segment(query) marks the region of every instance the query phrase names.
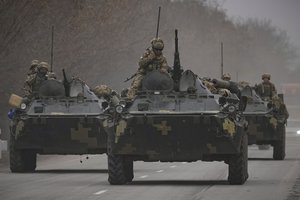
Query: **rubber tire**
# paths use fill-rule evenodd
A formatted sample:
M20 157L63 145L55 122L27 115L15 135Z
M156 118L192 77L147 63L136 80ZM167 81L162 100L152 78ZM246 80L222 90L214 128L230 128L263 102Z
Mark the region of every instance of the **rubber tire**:
M110 153L108 153L108 176L109 174L108 180L111 185L122 185L132 181L134 175L133 174L133 161L128 159L128 160L123 156L119 155L115 155Z
M36 162L37 154L35 151L31 150L25 150L17 149L15 146L15 141L14 136L11 135L9 144L10 150L9 148L10 154L10 168L11 172L33 172L36 168Z
M125 174L127 181L128 182L132 182L133 178L134 178L133 163L132 159L126 159L125 162L125 166L124 164L125 170Z
M228 182L232 185L241 185L245 183L245 182L248 178L248 138L247 134L244 134L242 137L240 149L240 153L231 157L229 161L229 165Z
M279 140L275 142L274 141L273 150L273 159L276 160L284 160L286 155L285 149L286 137L285 125L281 125L280 130L280 140Z

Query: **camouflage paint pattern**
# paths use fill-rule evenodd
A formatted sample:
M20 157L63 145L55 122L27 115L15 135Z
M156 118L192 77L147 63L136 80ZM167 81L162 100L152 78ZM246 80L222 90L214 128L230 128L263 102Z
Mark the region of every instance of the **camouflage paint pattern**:
M147 118L138 115L126 120L122 118L122 122L116 127L116 133L114 134L113 153L127 155L125 154L148 157L144 160L151 161L159 160L163 161L174 160L180 161L187 160L201 160L206 155L218 154L223 155L235 153L239 152L239 144L242 133L242 129L240 126L236 126L232 120L226 117L222 118L216 115L201 116L201 115L196 116L180 115L147 116Z
M16 148L25 149L33 149L42 154L77 154L100 153L106 152L106 145L107 137L100 120L97 118L36 118L29 118L13 122L16 124L12 126L12 134L16 139Z

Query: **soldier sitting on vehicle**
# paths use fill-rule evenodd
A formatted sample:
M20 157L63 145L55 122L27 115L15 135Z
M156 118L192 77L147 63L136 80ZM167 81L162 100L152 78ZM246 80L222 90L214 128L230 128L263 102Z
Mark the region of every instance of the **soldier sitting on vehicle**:
M280 99L278 95L274 95L272 98L272 103L275 108L275 109L278 113L280 115L285 116L283 117L287 120L289 118L289 114L287 110L286 106L283 102L281 98Z
M31 79L36 75L37 71L37 67L39 63L39 61L37 60L32 60L31 63L29 70L27 74L26 80L24 84L23 91L24 89L24 96L28 96L31 92L29 91L31 91L31 87L29 87L28 83L27 85L27 80L30 80Z
M27 75L29 76L33 74L36 74L37 73L37 69L39 62L38 60L32 60L31 63L28 74Z
M139 61L139 67L137 72L134 77L134 79L129 89L127 94L130 99L134 98L137 92L141 87L141 84L144 77L147 73L155 69L159 69L162 73L167 73L170 71L170 67L169 67L165 57L163 56L162 51L164 47L164 45L163 41L159 38L154 38L151 42L152 47L147 49Z
M47 74L49 70L49 66L48 63L44 62L42 62L38 64L37 69L37 73L28 76L25 82L25 97L31 98L36 95L42 83L46 80L48 80Z
M277 94L277 92L274 84L270 81L271 77L271 75L269 74L263 74L262 77L263 82L255 86L255 90L258 95L264 100L271 100L273 96Z
M120 99L120 97L117 93L117 92L113 90L109 87L106 85L97 85L92 91L96 94L98 98L103 98L107 101L114 106L115 106L119 103Z

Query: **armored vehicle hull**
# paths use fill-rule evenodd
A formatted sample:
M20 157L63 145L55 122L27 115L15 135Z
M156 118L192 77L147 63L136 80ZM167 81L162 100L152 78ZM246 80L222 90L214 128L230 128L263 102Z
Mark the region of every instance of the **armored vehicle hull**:
M116 128L116 134L113 138L115 142L112 147L112 153L122 155L131 155L133 159L140 159L146 161L174 161L221 160L228 160L228 155L240 153L240 142L242 135L242 127L237 126L228 118L222 118L214 114L205 116L190 113L190 115L185 114L181 115L171 114L167 115L161 114L158 116L152 115L142 116L134 115L119 122L119 124Z
M247 135L245 131L245 122L242 116L238 112L238 106L239 100L236 96L225 98L218 95L211 94L198 77L188 70L182 74L179 86L179 91L169 90L166 88L174 86L167 83L168 76L157 71L153 71L146 76L143 83L148 89L155 84L146 84L153 81L151 77L158 77L162 83L156 86L164 85L164 91L150 91L140 92L133 101L129 102L124 106L124 110L120 113L120 104L116 110L116 114L111 126L108 130L108 158L109 180L110 184L124 184L133 180L133 161L156 161L167 162L186 161L188 162L201 160L206 161L225 161L229 166L229 171L228 180L230 184L242 184L248 179L247 160L248 151L247 148ZM192 85L195 89L190 89ZM162 78L164 75L166 79ZM223 102L221 106L220 101Z
M103 128L102 123L107 117L103 112L102 103L106 101L95 96L83 82L78 79L73 79L69 84L68 93L66 96L63 84L55 80L47 80L41 87L38 95L29 100L24 98L20 107L16 109L11 121L10 132L10 168L12 172L21 172L34 171L36 167L36 154L60 154L64 155L69 154L98 154L105 153L107 148L106 142L107 136Z
M255 92L252 88L248 87L247 95L249 99L244 115L248 123L248 128L247 132L248 136L248 144L250 145L254 144L261 145L269 145L273 146L273 159L278 160L283 160L285 157L285 128L287 117L283 115L282 111L277 109L270 101L263 101Z

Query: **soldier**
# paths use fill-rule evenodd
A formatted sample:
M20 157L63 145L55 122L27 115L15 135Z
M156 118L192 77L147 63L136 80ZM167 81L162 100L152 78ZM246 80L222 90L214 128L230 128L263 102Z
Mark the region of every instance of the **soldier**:
M159 69L161 73L168 73L170 69L167 62L165 57L163 56L162 51L164 47L164 45L163 41L159 38L153 38L151 42L151 48L147 48L147 49L139 61L139 67L137 73L136 73L133 81L130 88L129 88L127 96L131 99L136 95L136 93L141 86L142 81L145 75L149 72L155 69Z
M100 86L97 86L92 90L97 96L99 98L103 97L106 100L111 104L114 106L115 106L119 103L120 99L119 101L120 98L116 91L112 90L111 88L106 85L98 85Z
M27 74L26 80L24 84L23 91L24 89L24 95L26 96L30 95L31 91L31 87L29 87L28 83L27 85L27 80L33 79L33 78L37 72L37 67L39 63L39 61L37 60L32 60L31 63L29 70Z
M221 79L225 81L230 81L231 79L231 75L228 73L226 73L222 75Z
M37 67L39 63L39 61L37 60L32 60L31 63L29 71L27 75L29 76L30 75L37 73Z
M49 70L49 66L48 63L44 62L42 62L38 64L37 69L37 73L31 75L27 77L26 82L25 80L26 88L28 88L29 89L25 91L25 96L29 98L30 98L38 91L40 86L41 86L42 82L43 82L48 79L47 74Z
M274 84L270 81L271 77L271 75L269 74L263 74L262 77L263 82L258 85L255 86L255 90L260 97L264 100L271 100L273 96L277 94L277 92Z
M286 105L283 103L282 99L280 99L278 95L274 95L272 98L272 103L274 106L279 115L285 116L284 117L286 121L289 117L289 114L287 110Z

